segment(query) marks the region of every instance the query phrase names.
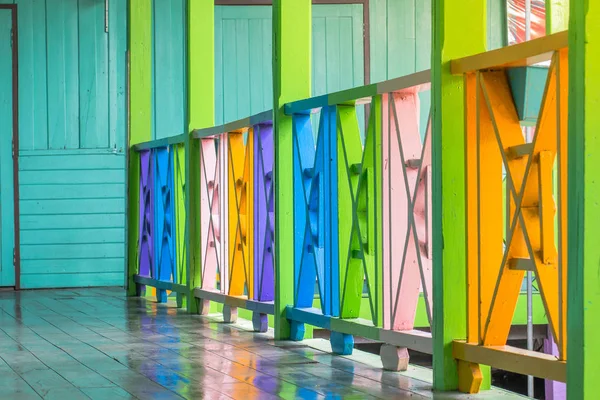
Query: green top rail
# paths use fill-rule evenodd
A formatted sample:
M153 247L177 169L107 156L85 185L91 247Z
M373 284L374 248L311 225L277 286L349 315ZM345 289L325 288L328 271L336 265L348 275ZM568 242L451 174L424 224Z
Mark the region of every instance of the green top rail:
M196 139L214 136L216 135L239 130L252 126L260 124L268 124L272 123L273 117L273 110L269 110L258 114L225 124L218 126L200 129L194 129L192 132L192 138Z
M415 73L381 82L358 87L346 90L292 102L285 104L284 111L286 115L301 114L315 112L324 107L336 105L351 105L366 104L371 102L371 97L381 94L396 92L401 92L411 88L417 87L420 92L428 89L425 85L431 82L431 70L425 70Z
M175 144L180 144L184 143L186 138L186 134L182 134L173 136L140 143L132 146L132 149L137 152L144 150L146 150L164 147Z

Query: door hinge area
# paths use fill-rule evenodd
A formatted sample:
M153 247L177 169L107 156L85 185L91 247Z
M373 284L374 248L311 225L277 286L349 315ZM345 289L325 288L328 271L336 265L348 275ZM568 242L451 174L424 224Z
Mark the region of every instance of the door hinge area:
M16 250L13 246L13 267L17 266L16 265L16 260L17 262L16 255Z
M15 145L14 136L12 139L12 156L14 160L15 157Z

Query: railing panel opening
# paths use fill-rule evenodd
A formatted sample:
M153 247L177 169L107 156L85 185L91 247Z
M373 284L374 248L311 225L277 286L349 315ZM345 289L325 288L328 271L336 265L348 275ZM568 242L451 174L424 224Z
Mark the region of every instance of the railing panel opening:
M186 245L185 172L185 147L182 136L135 145L133 150L138 152L139 164L138 245L137 261L138 269L134 279L140 293L146 288L146 294L156 294L158 301L165 302L170 293L176 294L179 307L183 305L183 295L190 293L186 286L187 278Z
M422 300L428 328L431 322L431 150L429 128L420 126L424 116L419 104L423 97L428 105L429 72L425 71L394 80L286 104L286 111L293 119L295 226L295 300L293 306L288 307L287 316L292 322L292 338L302 339L305 323L332 330L331 341L334 352L345 354L351 351L354 335L382 341L393 347L382 349L384 363L388 369L404 369L408 359L408 347L431 354L431 336L429 332L414 330L418 304ZM318 121L318 134L314 133L315 121Z
M468 332L466 342L455 342L454 353L459 360L487 365L515 372L561 381L565 380L566 341L567 225L568 53L566 46L566 32L519 45L458 60L453 66L466 62L462 71L465 81L467 200L467 269L468 291L467 296ZM526 273L534 276L542 301L551 334L558 347L558 357L506 346L513 318ZM527 65L549 60L549 68Z
M200 287L195 289L195 296L201 300L201 314L209 313L211 301L223 305L225 321L236 321L238 308L254 311L255 330L263 331L267 329L267 316L274 313L273 303L275 286L274 275L274 190L273 183L274 149L272 115L271 111L222 126L193 131L194 140L199 140L200 200L201 282Z

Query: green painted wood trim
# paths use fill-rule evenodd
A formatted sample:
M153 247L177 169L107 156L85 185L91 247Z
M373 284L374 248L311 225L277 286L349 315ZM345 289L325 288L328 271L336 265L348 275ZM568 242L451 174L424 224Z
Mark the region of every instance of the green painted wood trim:
M568 29L569 23L569 0L545 0L546 12L545 11L546 21L546 34L551 34L566 30ZM580 0L572 0L576 2Z
M244 297L227 295L217 291L201 289L202 288L196 288L192 291L194 296L199 299L203 299L218 303L240 308L269 315L274 315L274 302L261 302L253 300L250 300Z
M440 0L433 3L432 94L433 101L432 110L433 221L433 305L434 371L434 390L445 391L458 389L457 365L452 354L452 340L466 338L467 321L466 252L465 242L466 236L465 138L464 109L464 84L462 76L451 76L449 62L453 59L485 51L487 42L486 37L486 0Z
M569 155L568 170L568 296L567 395L569 399L592 399L597 397L597 384L600 380L600 369L596 366L600 352L600 342L597 338L600 327L600 277L598 273L598 262L600 258L598 219L600 215L597 200L600 195L600 182L597 177L600 160L600 138L597 133L600 128L600 116L596 111L600 98L600 26L597 22L600 18L600 4L596 0L571 1L569 33L569 132L568 151ZM586 113L588 106L591 112Z
M375 171L374 175L379 178L374 185L375 199L375 216L374 220L370 222L374 231L378 233L375 238L375 265L377 266L375 274L375 281L372 285L374 286L375 298L372 302L377 316L374 320L376 326L383 326L383 235L380 234L384 232L383 223L383 138L383 108L384 106L382 94L374 97L371 106L371 111L373 118L372 126L368 128L373 130L374 138L374 167Z
M187 58L188 66L187 70L188 94L188 133L185 140L186 152L186 218L187 255L188 287L191 289L201 285L201 259L200 220L199 216L200 204L200 144L198 140L191 140L191 132L196 128L203 128L213 126L215 117L214 92L215 77L214 24L214 2L192 0L188 2L187 17ZM189 312L198 313L198 303L193 297L193 291L190 290L187 306Z
M328 101L329 105L354 105L356 100L363 98L371 97L377 94L377 84L370 84L365 86L361 86L334 93L328 94Z
M352 105L356 104L358 100L364 99L364 103L370 103L373 96L399 91L421 85L431 82L431 70L425 70L396 78L380 82L353 88L324 95L316 96L288 103L285 104L285 115L292 115L298 113L307 113L329 105Z
M275 339L289 338L290 327L285 314L286 306L293 304L294 294L294 250L293 241L294 235L293 212L293 173L292 118L284 114L284 103L309 97L311 93L311 55L312 5L310 0L273 0L273 67L275 166L275 205L276 209L275 232Z
M191 136L195 139L208 137L249 127L258 124L266 122L271 122L273 119L273 110L269 110L258 114L222 125L201 129L194 129Z
M134 275L133 280L135 283L153 287L157 289L163 290L167 290L178 293L185 294L189 294L189 290L187 286L170 282L162 281L150 278L137 275Z
M152 149L156 148L165 147L174 144L180 144L185 142L187 134L180 134L180 135L168 137L160 139L145 142L136 144L132 146L133 150L138 152L142 150Z
M130 64L130 145L140 143L151 139L151 120L152 116L151 99L152 82L151 77L151 59L152 35L151 31L152 5L152 0L129 0L129 40Z
M151 0L129 0L129 19L128 44L130 57L129 76L129 145L140 143L151 139L151 117L152 113L151 104L151 27L152 5ZM128 226L127 230L128 240L128 295L135 295L136 287L132 276L137 273L138 251L137 247L138 235L139 177L139 156L133 152L129 152L128 185Z

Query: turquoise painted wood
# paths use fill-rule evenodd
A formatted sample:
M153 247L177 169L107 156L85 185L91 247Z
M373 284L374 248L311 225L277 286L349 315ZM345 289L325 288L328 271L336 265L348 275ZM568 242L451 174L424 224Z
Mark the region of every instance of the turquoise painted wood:
M12 113L13 109L12 64L12 41L11 37L12 21L12 11L1 9L0 14L0 286L15 286L15 272L13 263L14 229L13 176L12 144L13 124Z
M215 88L216 124L222 124L265 111L272 107L272 39L271 35L272 15L271 6L216 6L215 11L215 47L216 51ZM313 5L313 94L323 94L359 86L364 83L362 5Z
M21 284L23 288L118 285L123 284L125 227L125 167L122 155L88 150L88 154L82 154L82 150L71 150L55 155L38 155L34 152L22 152L19 164L21 221ZM95 282L93 276L99 278Z
M95 0L3 0L2 3L15 3L19 8L19 63L20 85L19 107L27 112L21 114L19 122L20 138L20 150L100 149L115 148L122 152L125 142L125 106L126 3L114 1L109 10L109 33L105 32L104 2Z
M105 32L104 2L95 0L15 0L19 8L20 138L19 160L22 288L34 288L121 285L124 279L125 180L125 140L126 116L125 99L127 32L127 2L111 2L108 15L109 31Z
M507 0L487 0L487 19L488 35L487 39L488 41L488 50L496 49L507 45L508 38L507 21Z
M186 42L184 34L185 30L185 0L153 0L153 31L152 63L153 105L152 138L157 139L179 135L185 132L186 88L185 83L186 65L185 56Z
M17 0L18 10L19 36L19 74L21 80L19 98L19 105L22 110L27 110L27 118L21 117L19 121L19 148L25 150L48 149L48 96L46 46L46 1Z
M371 54L371 82L378 82L420 71L430 69L431 55L431 2L415 0L370 0ZM421 92L419 96L421 105L420 128L421 138L424 139L428 120L431 100L429 92Z
M507 72L512 95L519 118L522 123L528 125L535 125L540 109L545 89L548 72L548 68L543 66L533 66L529 67L521 67L508 69Z
M272 108L272 12L270 6L215 6L215 119L216 125L236 120L268 110Z

